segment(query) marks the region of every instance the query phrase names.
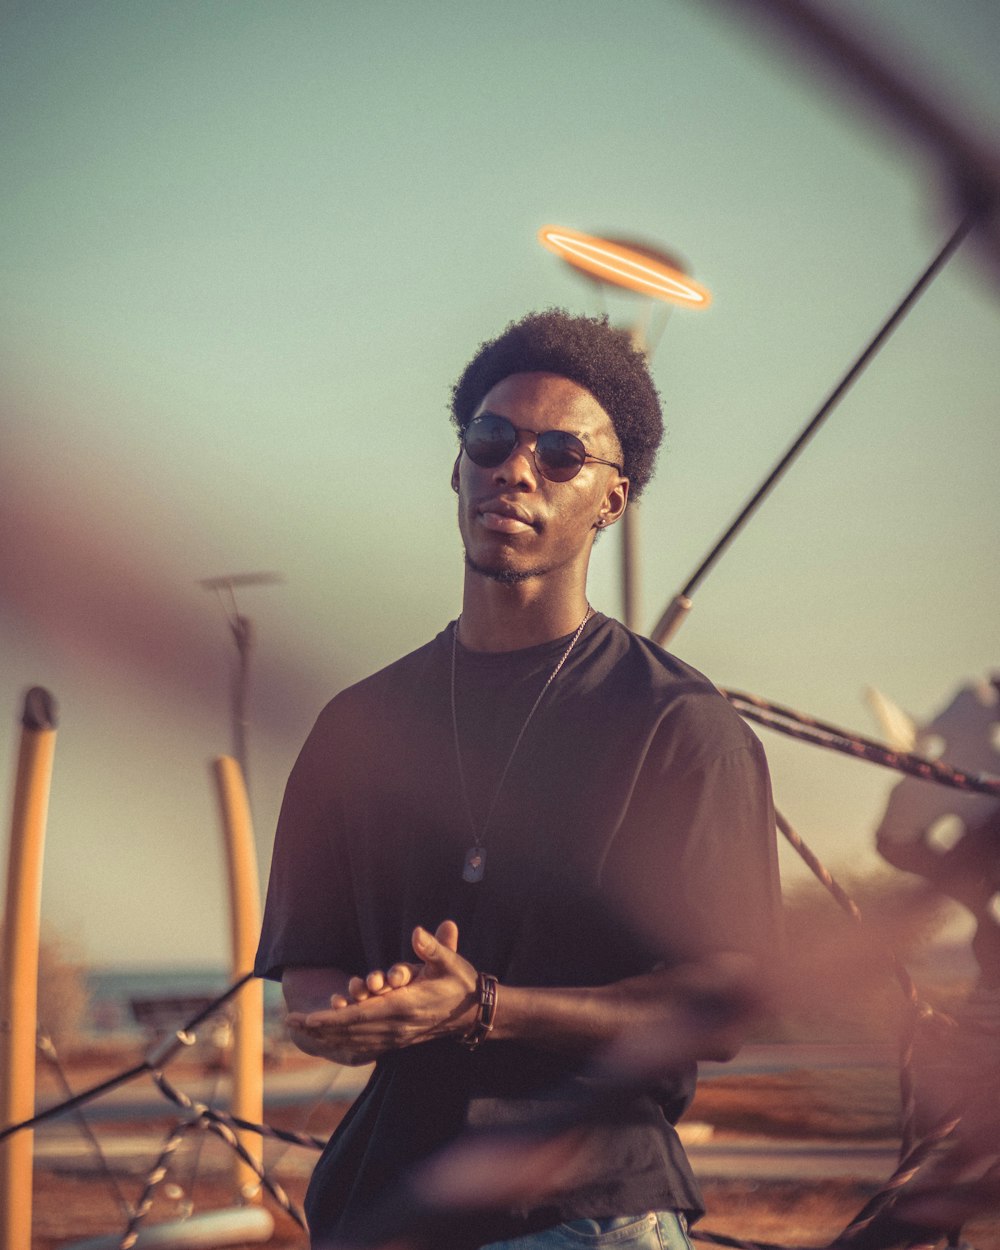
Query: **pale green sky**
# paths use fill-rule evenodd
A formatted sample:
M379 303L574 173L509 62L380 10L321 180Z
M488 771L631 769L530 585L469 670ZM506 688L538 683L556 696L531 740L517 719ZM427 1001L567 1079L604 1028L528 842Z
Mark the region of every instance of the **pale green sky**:
M448 479L455 446L445 411L450 385L479 341L531 307L598 311L593 293L534 243L542 223L639 235L682 254L716 299L707 313L675 312L653 363L667 414L668 439L641 513L646 628L930 258L951 227L931 163L711 4L697 0L402 4L159 2L31 3L2 9L0 148L6 183L0 303L3 322L2 601L4 809L8 811L22 689L46 684L62 704L42 911L96 962L226 960L225 899L208 758L228 748L226 623L196 579L237 570L280 569L287 584L248 592L240 605L257 625L252 777L263 872L284 776L317 711L338 688L422 643L458 611L462 568ZM714 679L873 732L860 693L871 682L923 717L947 702L955 685L996 666L999 293L967 249L953 262L703 587L674 649ZM994 134L1000 112L997 7L974 0L850 2L827 7L877 23L954 108ZM832 864L867 865L888 775L765 734L779 805ZM617 546L610 539L598 550L590 589L596 606L617 613Z

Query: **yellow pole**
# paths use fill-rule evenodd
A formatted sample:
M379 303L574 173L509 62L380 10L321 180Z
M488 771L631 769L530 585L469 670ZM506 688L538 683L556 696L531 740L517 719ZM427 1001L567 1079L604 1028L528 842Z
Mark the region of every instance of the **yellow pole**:
M231 757L219 757L213 763L225 843L230 899L232 951L232 979L236 980L252 968L260 930L260 900L256 858L247 792L239 763ZM255 979L247 982L232 1001L235 1013L232 1077L232 1113L254 1123L261 1123L263 1116L263 983ZM235 1164L235 1183L244 1197L260 1201L259 1182L251 1170L237 1158ZM261 1135L244 1130L236 1134L245 1149L259 1164L263 1156Z
M34 1114L39 932L44 840L55 742L56 706L50 692L35 686L25 696L10 836L3 939L3 966L0 972L0 1035L5 1043L0 1054L0 1128L29 1118ZM33 1133L24 1129L0 1144L0 1250L31 1250Z

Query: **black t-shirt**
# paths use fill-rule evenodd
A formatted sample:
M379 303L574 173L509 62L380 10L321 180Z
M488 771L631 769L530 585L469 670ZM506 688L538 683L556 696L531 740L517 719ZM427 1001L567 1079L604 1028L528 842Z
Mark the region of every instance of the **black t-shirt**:
M334 966L354 975L413 958L409 937L416 924L432 930L446 917L458 922L460 951L474 966L518 987L601 985L725 949L768 955L777 941L777 872L769 782L760 743L705 677L613 620L596 614L532 717L498 794L496 788L524 719L570 638L515 652L479 653L457 647L456 696L460 746L476 828L472 831L459 780L450 704L451 627L415 652L337 696L322 712L291 773L280 816L256 972L277 979L285 966ZM488 1042L473 1053L453 1042L430 1042L385 1056L318 1163L306 1202L313 1237L342 1235L414 1165L469 1127L521 1123L573 1096L574 1061L517 1042ZM517 1210L480 1231L483 1243L571 1219L674 1209L700 1214L700 1196L673 1127L694 1094L694 1068L678 1071L594 1126L593 1172L538 1208ZM467 884L461 869L491 807L484 880Z

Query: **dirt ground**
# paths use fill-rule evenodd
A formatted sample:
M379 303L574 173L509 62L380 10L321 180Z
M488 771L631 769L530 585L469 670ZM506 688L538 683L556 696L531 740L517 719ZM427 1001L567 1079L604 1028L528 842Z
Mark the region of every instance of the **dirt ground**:
M804 1073L716 1080L702 1085L689 1118L713 1125L716 1140L742 1136L884 1139L897 1133L895 1073L863 1070L838 1073ZM698 1228L751 1241L764 1241L785 1246L826 1246L874 1193L874 1185L833 1179L814 1183L716 1181L703 1184L708 1211ZM82 1237L122 1233L127 1222L122 1203L136 1203L157 1146L174 1122L168 1114L158 1120L114 1125L115 1134L131 1133L142 1137L140 1161L116 1162L112 1181L95 1166L35 1164L32 1250L57 1250ZM207 1137L200 1149L200 1171L193 1171L198 1145L192 1140L157 1191L147 1219L152 1222L181 1218L190 1202L198 1213L235 1205L235 1187L226 1167L228 1156L222 1145ZM307 1151L270 1144L268 1160L280 1153L275 1172L294 1202L301 1203L312 1158ZM319 1108L306 1119L301 1107L273 1113L269 1118L274 1125L327 1135L342 1114L342 1107ZM263 1202L275 1217L275 1234L269 1244L277 1250L302 1250L307 1244L304 1233L267 1197ZM108 1056L92 1056L72 1068L72 1088L82 1089L133 1061L127 1056L118 1068ZM979 1250L1000 1250L1000 1216L965 1225L965 1242ZM47 1094L56 1092L51 1079L39 1071L40 1085ZM184 1070L171 1068L171 1076L183 1085Z
M733 1182L711 1182L703 1185L708 1210L698 1229L739 1238L788 1246L824 1247L841 1231L872 1193L872 1187L845 1181L831 1181L812 1184ZM126 1222L113 1194L99 1180L70 1175L55 1175L43 1171L36 1173L32 1250L57 1250L78 1238L122 1232ZM275 1218L275 1233L268 1244L276 1250L304 1250L308 1241L296 1224L269 1200L265 1204ZM199 1212L233 1205L233 1186L221 1180L201 1181L193 1194ZM979 1250L1000 1250L1000 1227L995 1220L980 1220L965 1226L965 1243ZM152 1222L179 1218L180 1204L163 1196L156 1201L147 1218ZM292 1178L285 1182L291 1198L300 1203L305 1189L305 1178ZM133 1183L126 1192L134 1199L138 1186Z
M844 1182L831 1182L815 1186L767 1185L740 1183L706 1185L705 1194L709 1209L700 1227L745 1239L759 1239L786 1244L826 1245L868 1198L870 1190ZM95 1179L66 1174L57 1175L38 1171L35 1181L33 1250L55 1250L78 1238L122 1232L127 1222L107 1185ZM269 1245L278 1250L302 1250L307 1244L305 1236L290 1218L269 1201L264 1203L275 1217L275 1234ZM223 1180L201 1181L193 1194L198 1212L233 1205L233 1188ZM163 1196L156 1201L147 1218L151 1222L179 1218L180 1204ZM293 1178L285 1182L291 1197L300 1203L305 1189L305 1178ZM139 1191L135 1182L123 1187L133 1201ZM975 1243L985 1250L987 1243Z

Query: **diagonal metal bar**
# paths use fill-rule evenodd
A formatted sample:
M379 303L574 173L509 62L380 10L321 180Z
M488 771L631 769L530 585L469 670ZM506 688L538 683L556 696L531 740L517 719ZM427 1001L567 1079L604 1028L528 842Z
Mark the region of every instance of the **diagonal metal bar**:
M667 607L649 636L658 644L665 645L679 627L691 605L691 596L737 535L878 352L912 307L978 222L981 212L978 207L968 211L930 263L811 418L736 516Z
M188 1044L190 1036L204 1020L214 1013L237 992L253 974L247 973L229 986L225 991L179 1029L151 1049L140 1063L86 1089L58 1104L44 1110L25 1120L7 1125L0 1129L0 1143L20 1131L32 1128L41 1123L77 1109L140 1076L157 1072L181 1049Z

